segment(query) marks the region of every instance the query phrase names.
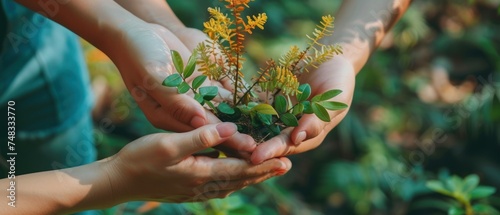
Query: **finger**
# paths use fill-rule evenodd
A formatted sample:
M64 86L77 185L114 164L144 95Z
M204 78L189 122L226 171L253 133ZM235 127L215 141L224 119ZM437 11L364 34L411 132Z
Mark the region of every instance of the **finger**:
M171 135L167 143L172 148L177 149L179 153L177 153L181 159L194 153L204 149L212 147L221 143L228 138L233 135L236 131L236 125L229 123L221 123L217 124L213 124L207 125L190 132L179 134L175 134Z
M204 189L208 191L206 192L227 191L235 191L243 189L248 186L263 182L264 181L274 176L280 175L281 174L282 175L286 173L286 170L284 173L280 172L274 172L268 173L264 175L251 178L235 180L231 181L213 181L201 186L201 187L197 189Z
M209 165L211 181L227 181L252 178L266 175L266 174L278 171L286 171L288 167L287 163L279 159L271 159L262 163L258 165L254 165L240 159L230 158L223 159L213 159Z
M134 90L130 90L131 94L137 102L139 106L144 113L147 119L155 126L162 129L175 131L179 132L183 132L193 130L193 127L185 122L177 121L172 115L165 111L159 103L147 93L139 87L136 87L132 89Z
M289 136L293 128L287 128L282 131L279 135L274 137L267 141L260 144L259 145L252 154L251 158L251 162L255 164L259 164L271 158L285 156L293 153L296 148L292 143Z
M231 157L248 158L249 156L248 152L253 152L256 147L256 143L253 138L248 135L237 132L222 144L218 145L216 148L222 151L227 155ZM218 123L222 121L218 118L211 112L207 110L206 115L209 123Z
M228 139L221 144L220 144L215 147L216 149L221 151L228 157L240 158L245 160L249 160L252 152L253 152L257 145L256 144L252 137L248 135L240 133L235 133L232 137Z
M324 129L327 124L327 123L321 120L316 116L312 114L307 114L302 117L299 121L298 126L294 128L290 135L290 139L294 145L298 145L302 143L304 141L315 137L319 135Z
M183 94L178 94L177 92L170 94L162 90L157 91L152 93L155 100L161 105L162 109L166 114L170 115L177 121L182 122L194 128L198 128L206 124L206 120L205 109L195 100L191 97L187 95ZM169 122L163 122L166 123L171 123Z

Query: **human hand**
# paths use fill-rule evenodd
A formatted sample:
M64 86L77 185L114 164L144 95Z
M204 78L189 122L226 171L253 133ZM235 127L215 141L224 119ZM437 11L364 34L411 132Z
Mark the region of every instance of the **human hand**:
M243 160L234 158L224 158L220 159L201 156L193 156L192 154L201 150L215 146L226 140L236 132L236 125L229 123L207 125L193 131L181 134L154 134L139 139L127 145L116 155L105 161L104 165L107 170L114 194L115 202L121 202L133 200L152 200L170 202L202 201L212 198L222 198L237 190L253 184L259 183L271 177L285 174L291 167L291 162L286 158L272 159L258 165L252 165Z
M272 158L280 157L303 152L316 148L324 139L329 132L346 116L348 109L336 111L328 111L332 122L323 122L313 114L305 114L299 121L299 126L283 130L281 134L257 146L251 156L251 160L255 165ZM312 90L312 97L332 89L341 89L343 92L332 100L344 103L350 105L353 97L355 82L355 72L351 63L341 55L335 57L331 60L321 65L317 70L302 74L300 78L301 83L310 83Z
M205 35L201 32L193 29L177 30L176 35L169 30L159 25L144 23L140 25L129 26L120 39L123 46L119 49L112 51L111 58L117 66L129 91L152 124L159 128L179 132L189 131L209 123L219 123L219 119L205 109L189 95L177 93L177 89L161 86L162 81L170 74L175 73L171 58L170 50L177 50L186 62L191 54L190 50L199 42L205 40ZM255 148L255 143L251 137L247 135L237 133L219 147L230 156L241 156L251 153ZM219 86L219 93L223 97L231 94L224 89L220 83L207 82L207 84ZM182 40L176 36L182 35ZM192 78L197 77L195 73Z

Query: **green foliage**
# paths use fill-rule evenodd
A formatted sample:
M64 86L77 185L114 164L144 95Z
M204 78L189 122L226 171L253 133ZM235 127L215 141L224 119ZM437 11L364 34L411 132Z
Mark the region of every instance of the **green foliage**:
M348 107L344 103L329 101L343 91L337 90L330 90L314 97L309 102L308 100L311 95L311 86L306 83L301 85L297 77L309 67L317 67L342 52L339 45L324 45L319 41L324 37L332 35L334 18L330 15L324 16L311 35L307 35L309 42L307 47L303 50L294 45L279 61L267 60L267 67L261 69L251 83L246 83L243 71L245 34L252 34L255 28L264 29L264 25L267 21L267 13L262 13L255 16L247 16L246 22L242 17L241 13L248 9L250 0L237 1L229 0L222 1L228 10L230 15L223 13L220 8L209 8L210 19L204 23L204 31L211 39L199 44L190 57L186 67L178 51L172 51L172 60L178 74L174 74L167 77L162 85L169 87L177 87L179 93L187 93L190 89L194 94L194 99L203 105L207 105L220 119L232 121L239 125L240 131L247 132L256 139L266 140L278 134L283 128L298 126L298 119L304 114L314 114L320 119L326 122L330 122L330 116L327 110L340 110ZM216 86L201 86L207 78L218 81L224 78L229 79L234 85L233 98L219 103L208 102L216 98L218 91ZM203 75L197 76L189 86L187 80L194 72L196 64ZM266 93L266 98L258 98L256 91ZM270 106L267 97L273 95L275 101ZM257 105L248 106L250 102L256 102ZM292 103L292 97L296 97L296 103ZM242 114L247 116L242 117L235 117Z
M427 182L426 186L430 189L443 195L451 197L461 204L461 207L454 206L449 208L448 213L450 215L463 215L486 214L500 214L500 213L488 205L483 203L473 204L472 203L473 200L477 200L488 197L495 193L496 189L493 187L483 186L479 186L479 177L474 174L466 177L467 178L462 179L457 176L453 176L449 178L444 181L432 180Z
M476 0L472 5L465 0L422 0L412 1L412 5L382 43L356 78L356 88L350 112L317 149L290 157L294 167L285 177L273 178L267 183L251 186L230 196L238 196L240 202L235 205L232 198L191 204L196 206L198 214L231 214L229 206L247 205L255 208L261 214L351 214L361 215L384 214L446 214L450 210L465 211L463 205L453 198L430 190L426 186L427 180L436 178L445 183L452 173L464 177L473 173L481 175L481 184L500 188L499 134L500 130L499 74L500 68L500 38L498 0ZM253 31L253 35L245 40L246 48L243 74L247 80L259 74L253 72L266 65L260 62L270 59L281 59L275 64L291 66L294 62L282 63L284 51L296 46L295 57L303 51L309 41L301 39L315 28L322 15L334 13L342 1L320 0L267 0L255 2L243 12L243 17L265 11L269 19L265 31ZM127 99L113 94L111 109L104 119L113 119L117 130L95 134L100 158L115 154L123 145L148 133L157 132L148 122L129 94ZM212 6L213 2L204 0L182 1L169 0L169 4L186 25L201 29L207 7ZM236 122L243 131L259 133L258 127L241 126L249 122L259 126L263 124L256 114L252 123L249 110L256 105L251 96L247 103L242 100L233 114L224 114L217 108L219 118ZM93 78L105 74L114 90L122 82L119 73L109 71L113 64L97 62L89 66ZM215 58L210 53L214 44L206 42L205 55L199 52L198 59L207 58L209 73L222 75L212 80L220 80L227 66L221 67L212 63L215 59L222 65L225 59L223 52ZM489 197L471 200L473 210L482 215L500 207L499 191ZM301 102L287 107L298 119L303 114L313 114L309 97ZM108 214L135 215L136 204L129 203ZM163 204L158 208L145 214L184 214L178 211L165 210L170 204ZM283 126L274 124L261 129L278 134ZM363 36L349 35L344 38L348 41L368 42ZM356 24L352 28L364 28L371 32L381 30L373 26L368 27ZM283 123L285 117L281 114L271 118L278 124ZM200 94L194 94L197 101L204 103ZM261 132L258 142L268 133Z

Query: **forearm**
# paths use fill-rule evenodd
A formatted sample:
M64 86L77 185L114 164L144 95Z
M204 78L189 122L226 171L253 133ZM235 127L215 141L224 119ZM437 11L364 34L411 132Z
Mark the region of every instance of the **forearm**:
M42 0L38 1L26 0L16 0L21 4L29 8L42 14L64 26L88 41L109 55L117 47L121 47L117 43L125 30L132 25L137 25L144 22L139 19L112 0L79 0L65 1L65 3L58 3L61 1L51 0Z
M147 22L161 25L174 32L179 29L185 28L185 25L179 20L165 0L148 0L144 1L130 0L114 0L124 8L138 17Z
M4 204L0 206L0 214L65 214L90 209L102 208L111 206L118 203L114 201L110 184L104 165L107 165L104 161L94 162L94 163L78 167L16 176L13 182L15 182L15 206ZM0 179L1 194L4 198L10 195L10 191L6 190L10 187L11 179Z
M386 34L401 17L409 6L411 0L379 0L375 1L357 0L345 0L336 16L334 33L331 37L325 38L326 42L331 44L335 43L340 44L343 48L344 54L340 57L346 59L351 62L357 74L367 61L370 55L378 46Z

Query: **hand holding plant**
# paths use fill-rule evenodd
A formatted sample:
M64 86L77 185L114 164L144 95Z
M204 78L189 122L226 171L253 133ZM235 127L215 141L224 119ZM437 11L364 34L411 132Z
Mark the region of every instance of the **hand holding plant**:
M313 114L321 121L330 122L331 118L328 110L333 111L345 109L348 105L331 100L343 92L339 89L327 89L336 86L325 82L315 76L322 74L312 74L311 67L317 68L323 63L327 62L335 56L342 53L338 45L326 45L319 42L323 37L331 35L333 28L333 17L325 16L309 38L308 46L304 49L294 46L278 60L268 60L263 68L248 83L243 70L244 54L244 41L247 34L251 34L257 27L262 29L267 19L266 13L244 19L241 15L251 0L242 1L224 0L230 15L225 14L218 8L208 8L212 18L204 24L206 32L211 40L207 40L198 46L186 65L177 51L172 52L173 61L178 73L168 76L163 83L166 87L176 87L179 94L186 93L190 91L194 93L194 99L201 104L206 106L219 118L223 121L235 122L240 132L249 134L258 142L264 142L283 132L282 136L276 137L283 139L287 132L286 128L299 126L299 119L308 114ZM209 86L201 86L207 79L221 81L225 80L231 82L233 91L232 98L215 104L212 100L219 94L217 87ZM197 63L203 75L196 77L190 85L189 79L193 74ZM305 80L310 79L318 89L311 87L308 83L300 84L299 79L303 75ZM321 131L311 131L302 138L311 138L321 133ZM313 129L317 129L323 125L316 123ZM303 122L309 125L307 117ZM332 81L329 77L325 80Z

